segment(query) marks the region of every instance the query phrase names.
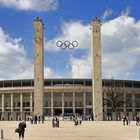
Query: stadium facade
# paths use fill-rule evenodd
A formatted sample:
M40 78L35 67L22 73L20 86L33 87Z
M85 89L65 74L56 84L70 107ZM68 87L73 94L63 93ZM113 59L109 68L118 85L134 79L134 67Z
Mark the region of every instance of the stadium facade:
M43 112L45 116L62 115L65 113L77 113L81 115L91 115L92 113L93 108L92 95L92 79L45 79L44 82L44 89L43 108ZM17 120L20 118L24 118L34 114L34 82L33 78L28 80L12 80L0 81L0 116L1 120L5 119L6 120L11 120L9 119ZM114 80L114 84L116 88L117 87L121 85L121 88L126 90L125 95L132 101L128 104L124 104L123 106L117 108L117 114L119 119L121 119L124 114L125 113L129 114L131 118L131 119L137 115L138 113L140 116L140 81L118 80ZM105 120L112 116L110 109L110 107L104 106L103 105L104 119ZM109 87L110 81L110 80L106 79L102 80L103 89Z
M92 79L44 79L44 25L42 20L37 17L34 21L34 79L24 80L12 80L0 81L0 120L16 120L26 118L31 115L38 115L51 116L58 115L62 116L66 113L77 113L81 115L89 115L93 116L95 121L101 121L111 117L112 113L110 107L106 105L103 105L103 89L110 86L110 80L102 80L101 45L101 26L100 21L96 18L92 21L91 26L91 47L92 51L93 73ZM130 102L126 103L121 106L117 108L117 118L121 119L124 114L128 113L132 119L140 112L140 81L118 80L114 80L114 86L125 90L124 96L129 98Z

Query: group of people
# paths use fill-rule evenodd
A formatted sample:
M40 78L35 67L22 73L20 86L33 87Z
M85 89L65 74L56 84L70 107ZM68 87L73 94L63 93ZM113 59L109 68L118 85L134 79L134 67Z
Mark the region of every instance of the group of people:
M81 116L83 121L93 121L93 116L91 115L83 115Z
M82 118L78 117L80 118L76 117L73 119L74 123L75 126L83 124L82 123Z
M123 120L123 125L130 125L130 120L129 116L124 116L122 120Z
M123 125L130 125L130 117L128 116L124 116L122 120L123 121ZM139 116L136 116L135 121L136 121L136 125L139 126L140 124L140 120Z
M72 121L77 117L81 119L83 121L93 121L92 116L88 115L81 115L83 116L76 115L72 115L74 116L71 116L68 118Z
M40 116L34 115L35 116L31 115L29 119L30 119L30 123L33 124L38 124L36 123L40 124L41 122L44 123L44 119L45 121L44 116L42 116L38 115Z

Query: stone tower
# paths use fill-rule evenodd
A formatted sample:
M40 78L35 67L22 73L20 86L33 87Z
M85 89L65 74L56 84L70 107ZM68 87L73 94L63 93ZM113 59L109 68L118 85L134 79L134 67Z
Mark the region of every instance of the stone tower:
M34 21L34 114L39 115L43 115L43 106L44 90L44 30L43 32L44 28L44 25L42 20L37 17Z
M92 67L93 72L92 83L92 90L93 96L92 94L93 101L92 99L93 103L93 116L95 121L102 121L103 119L103 109L102 92L102 70L101 53L101 24L99 19L97 18L94 19L96 20L93 20L91 25L92 35L91 41L92 53L93 69Z

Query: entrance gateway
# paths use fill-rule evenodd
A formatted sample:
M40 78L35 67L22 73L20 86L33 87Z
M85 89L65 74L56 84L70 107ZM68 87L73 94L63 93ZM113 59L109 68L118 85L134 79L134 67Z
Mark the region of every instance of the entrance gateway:
M98 18L94 18L96 19L92 21L91 26L91 40L92 58L93 66L92 71L93 69L92 84L92 105L93 103L92 112L93 116L95 121L102 121L103 119L103 110L102 91L102 74L101 55L101 24L99 19ZM44 25L42 20L37 17L34 21L34 114L38 115L42 115L45 113L44 108ZM62 114L64 114L66 112L70 113L68 112L72 111L74 112L77 110L76 109L72 107L68 109L67 106L65 109L64 101L61 102L62 106ZM61 109L53 109L54 103L53 103L51 107L50 111L52 112L52 116L54 115L54 111L59 114ZM51 99L49 99L53 102L53 97L51 94ZM80 107L78 110L79 114L81 111ZM62 95L64 96L64 92ZM64 98L65 97L61 98L64 99ZM73 102L74 104L76 103L74 102ZM84 112L85 114L85 109Z

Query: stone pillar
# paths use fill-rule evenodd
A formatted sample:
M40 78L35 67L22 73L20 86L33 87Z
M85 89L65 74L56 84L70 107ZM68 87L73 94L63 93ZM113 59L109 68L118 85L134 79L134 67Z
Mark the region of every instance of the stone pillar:
M30 92L30 114L32 114L33 110L33 94L34 93Z
M11 114L13 111L13 93L11 93Z
M62 115L64 115L64 92L62 92Z
M44 33L43 28L44 30L44 25L42 20L38 18L37 17L34 21L34 114L39 115L43 115L44 109L43 103L44 101Z
M123 105L123 110L124 114L123 115L126 115L126 101ZM126 93L124 93L124 99L126 99ZM124 116L122 116L122 117L123 117Z
M104 120L109 120L109 119L107 115L107 105L105 100L104 103ZM106 93L103 94L105 95L103 95L106 100Z
M95 121L102 121L103 119L103 109L102 92L102 70L101 53L101 27L100 27L101 25L100 20L97 18L95 18L95 21L94 19L91 26L92 34L91 40L92 54L93 67L92 74L93 72L92 81L92 91L93 97L92 95L93 99L92 101L93 103L93 116Z
M84 91L83 96L83 114L86 115L86 93Z
M53 96L53 92L51 92L51 116L55 115L54 114L54 109Z
M23 112L23 95L24 94L20 93L20 116L22 120Z
M134 115L135 111L135 93L132 93L132 112Z
M11 114L13 111L13 93L11 93Z
M11 116L10 120L13 120L13 93L11 93Z
M73 92L73 114L75 114L75 92Z
M4 93L2 93L2 121L5 115L4 114L5 109L4 104L5 104L4 101Z

